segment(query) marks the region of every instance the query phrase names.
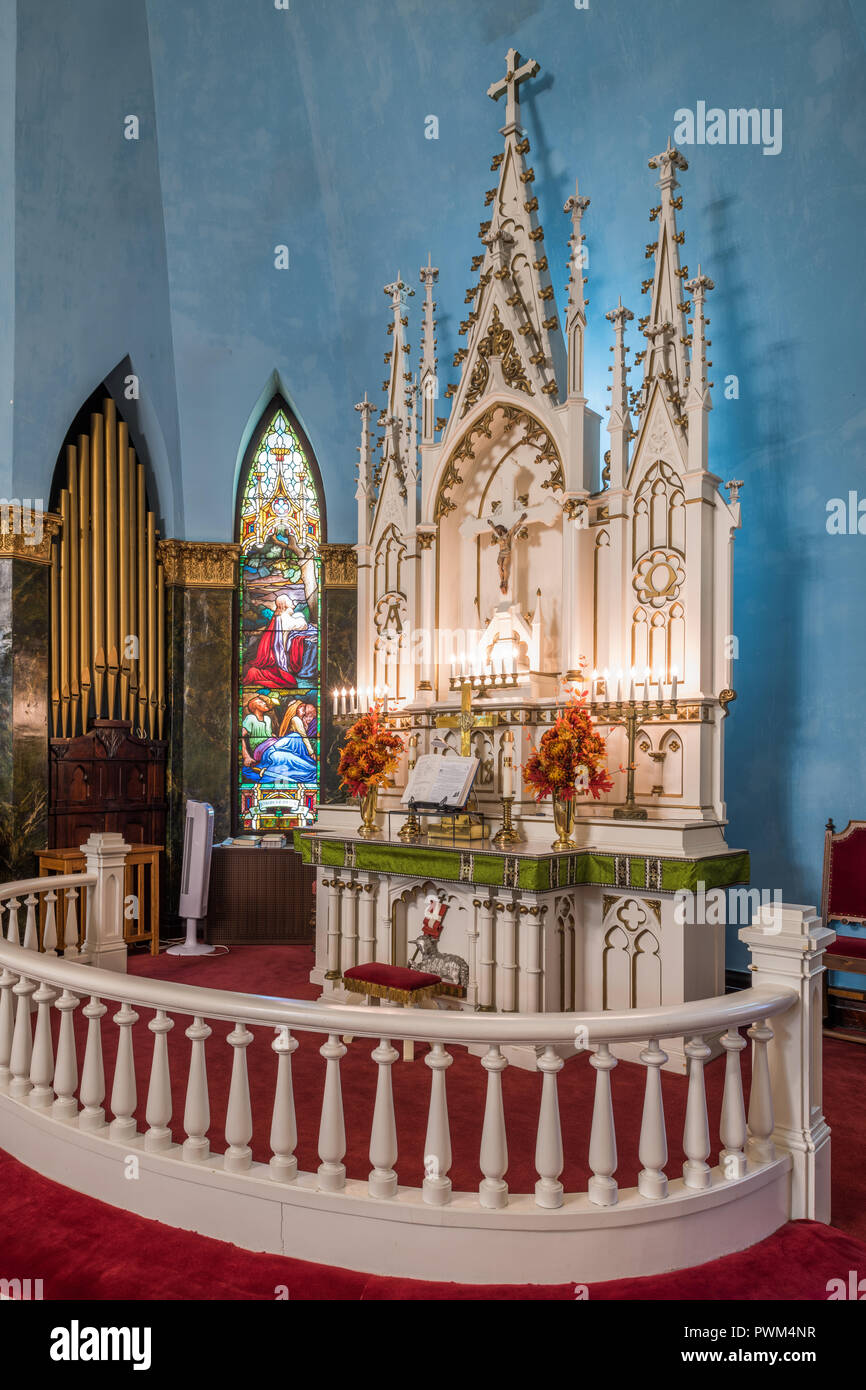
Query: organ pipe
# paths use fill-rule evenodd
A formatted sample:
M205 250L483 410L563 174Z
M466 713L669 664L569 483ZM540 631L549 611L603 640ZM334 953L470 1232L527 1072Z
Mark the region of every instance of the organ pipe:
M72 737L87 731L94 720L126 720L151 739L163 738L165 709L165 577L158 558L156 516L147 506L144 468L129 441L127 424L118 418L114 402L106 398L101 413L91 414L89 434L82 434L65 450L66 478L60 496L61 528L52 548L50 579L51 609L50 647L52 731L55 737Z

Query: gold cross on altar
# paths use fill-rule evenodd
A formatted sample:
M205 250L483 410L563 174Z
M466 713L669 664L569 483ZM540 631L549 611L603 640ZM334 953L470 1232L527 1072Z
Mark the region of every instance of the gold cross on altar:
M487 95L496 101L505 93L506 104L505 131L513 126L519 127L519 85L539 72L540 66L536 60L529 60L521 66L520 54L512 47L506 55L507 69L505 77L490 85Z
M472 735L477 729L494 727L497 722L497 715L493 713L477 715L472 710L472 692L470 682L464 681L461 688L461 706L459 714L437 716L435 720L436 727L443 728L459 729L461 738L460 749L461 756L468 757L472 755L471 741Z

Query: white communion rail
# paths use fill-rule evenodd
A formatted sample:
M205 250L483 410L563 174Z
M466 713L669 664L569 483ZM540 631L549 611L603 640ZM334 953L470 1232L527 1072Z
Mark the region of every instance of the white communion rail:
M468 1282L581 1282L689 1266L752 1244L794 1216L829 1220L829 1133L821 1109L821 976L823 950L832 938L811 908L785 906L769 926L758 923L740 932L752 951L754 987L733 994L672 1007L601 1014L501 1014L340 1006L238 993L127 975L112 945L122 928L112 869L0 886L0 914L6 913L6 941L0 943L0 1143L29 1166L78 1190L150 1217L257 1249L377 1273ZM475 1192L451 1191L452 1139L446 1092L449 1046L480 1045L487 1086ZM533 1193L509 1193L503 1047L528 1043L538 1051L539 1099ZM429 1041L429 1109L420 1186L399 1185L392 1067L399 1057L391 1038ZM595 1070L595 1091L588 1137L588 1190L566 1193L560 1180L564 1158L559 1106L569 1078L559 1076L576 1041ZM643 1040L640 1059L645 1071L637 1188L618 1189L611 1044ZM345 1035L370 1040L377 1081L369 1128L369 1178L348 1179L341 1071ZM318 1124L318 1169L301 1173L295 1156L298 1134L292 1079L296 1034L324 1034L321 1107L300 1124ZM661 1077L665 1039L683 1038L689 1062L681 1176L670 1175ZM275 1057L268 1164L253 1162L248 1050L255 1040L251 1028L264 1029ZM228 1021L232 1061L222 1154L209 1147L208 1019ZM173 1142L168 1035L180 1018L188 1043L182 1144ZM715 1167L705 1087L706 1038L720 1035L725 1054L725 1080L717 1133L722 1147ZM46 913L45 951L36 950L37 897L63 892L67 906L64 958L54 954ZM138 1132L135 1050L147 1043L151 1054L145 1132ZM74 893L88 891L88 940L78 960ZM107 1114L103 1027L118 1030ZM751 1088L746 1109L740 1063L745 1027L752 1045ZM80 1072L73 1015L80 1005L87 1024ZM112 970L86 963L105 955L106 937ZM26 907L23 946L17 914ZM139 1009L154 1012L141 1028Z

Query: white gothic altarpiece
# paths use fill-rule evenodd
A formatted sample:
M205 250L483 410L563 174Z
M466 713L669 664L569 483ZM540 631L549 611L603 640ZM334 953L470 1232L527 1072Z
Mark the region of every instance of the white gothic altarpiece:
M749 856L725 844L724 723L733 694L731 664L733 534L741 522L737 483L725 485L709 466L708 297L714 283L681 262L679 178L688 163L672 144L648 162L657 179L643 317L619 303L607 313L611 377L605 419L589 406L582 383L587 314L583 221L591 201L576 188L564 207L571 267L564 320L557 311L519 105L520 88L539 68L509 51L506 76L487 92L506 101L502 151L496 154L465 306L447 417L440 415L434 288L439 273L430 260L420 271L421 351L416 364L408 341L411 289L399 276L385 288L390 308L382 411L366 398L359 404L357 681L360 692L387 690L389 714L407 744L403 765L380 796L382 839L359 839L357 806L321 808L317 829L296 836L305 858L318 866L316 981L329 998L347 998L337 979L350 964L371 961L411 962L427 895L435 890L449 905L439 947L467 962L469 985L456 1007L525 1011L652 1007L724 992L724 927L711 923L683 926L674 910L676 890L746 882ZM607 739L611 792L578 803L573 849L554 852L550 803L535 806L518 772L572 684L591 691L600 730ZM496 830L513 760L517 843L400 841L400 803L408 772L421 753L457 754L477 755L476 803ZM461 695L471 687L471 717L460 722ZM684 1071L686 1058L672 1046L669 1067ZM641 349L630 359L636 327Z

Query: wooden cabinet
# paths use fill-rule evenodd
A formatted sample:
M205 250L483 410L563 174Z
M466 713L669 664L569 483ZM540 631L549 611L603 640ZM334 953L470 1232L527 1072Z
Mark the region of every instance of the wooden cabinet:
M128 721L96 721L89 733L69 739L50 739L50 778L48 820L48 848L82 845L92 832L120 832L130 845L164 845L166 813L165 786L166 743L137 737Z

